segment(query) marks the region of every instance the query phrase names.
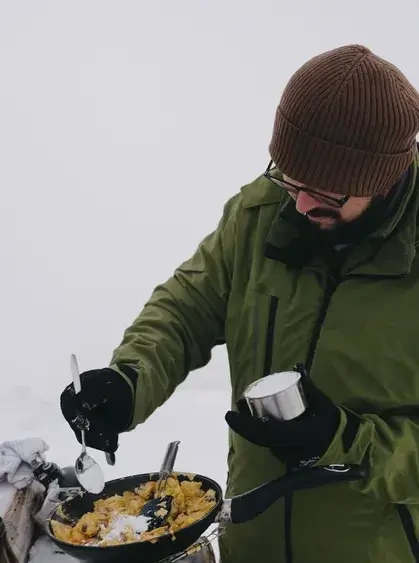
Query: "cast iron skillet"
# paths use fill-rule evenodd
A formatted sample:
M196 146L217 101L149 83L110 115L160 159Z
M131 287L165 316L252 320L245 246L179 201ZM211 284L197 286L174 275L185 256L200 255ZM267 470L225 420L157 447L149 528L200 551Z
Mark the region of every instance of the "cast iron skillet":
M230 523L234 524L249 521L261 514L275 502L286 494L330 484L359 480L366 475L365 469L359 466L349 466L335 465L323 467L313 467L301 470L266 483L248 492L230 499L223 500L222 490L219 484L205 476L195 475L193 480L201 482L203 490L213 489L216 494L216 505L204 518L177 532L174 539L169 535L163 536L155 543L141 542L112 546L102 547L75 545L61 541L53 536L50 520L62 520L57 514L58 506L47 520L46 531L51 540L65 552L77 559L94 563L102 562L147 563L155 563L188 548L197 541L210 525L216 522L223 524ZM127 491L131 491L143 483L158 479L159 473L148 474L148 473L115 480L107 482L102 493L98 495L81 493L61 505L65 515L74 523L85 513L93 510L93 503L100 498L106 498ZM178 473L174 474L181 480L190 480L189 476Z

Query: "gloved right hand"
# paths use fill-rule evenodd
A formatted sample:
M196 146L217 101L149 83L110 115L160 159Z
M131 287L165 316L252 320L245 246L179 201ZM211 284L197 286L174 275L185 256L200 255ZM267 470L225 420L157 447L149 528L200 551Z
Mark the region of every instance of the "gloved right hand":
M98 369L85 372L80 375L81 383L81 392L76 395L73 384L68 385L61 394L60 403L62 413L75 434L77 439L81 443L81 428L85 428L85 438L87 446L109 453L114 453L118 447L118 435L130 426L134 412L134 405L137 375L135 371L127 366L118 366L127 377L128 381L116 371L110 368Z

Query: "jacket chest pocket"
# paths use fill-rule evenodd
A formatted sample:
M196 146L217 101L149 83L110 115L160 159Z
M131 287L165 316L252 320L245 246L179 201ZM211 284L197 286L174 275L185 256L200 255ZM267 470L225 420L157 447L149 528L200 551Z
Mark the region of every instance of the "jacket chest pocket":
M278 371L292 369L296 362L301 361L302 355L299 350L287 350L286 325L286 304L279 296L251 290L242 293L236 292L231 294L228 310L226 326L226 342L229 359L233 396L233 400L237 400L249 384L262 377Z
M324 291L322 277L312 272L291 271L283 265L264 262L263 267L252 273L250 283L242 288L236 289L230 294L225 331L232 379L232 386L235 397L240 396L247 385L268 374L292 369L295 363L305 361L312 331L321 305Z
M226 325L226 340L234 398L236 400L250 383L270 372L271 366L271 359L274 342L274 334L279 306L279 297L271 296L252 290L248 290L244 292L235 292L230 295Z

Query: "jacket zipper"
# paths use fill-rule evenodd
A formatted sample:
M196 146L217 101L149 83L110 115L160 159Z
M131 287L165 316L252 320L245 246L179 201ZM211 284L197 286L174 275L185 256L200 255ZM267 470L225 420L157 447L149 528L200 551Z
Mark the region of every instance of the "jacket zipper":
M278 297L274 296L270 296L269 303L268 323L267 327L265 351L263 373L263 377L269 375L271 371L273 354L273 346L276 316L278 305Z
M338 284L329 278L319 315L316 322L309 348L306 360L306 366L308 372L311 368L322 325L324 321L331 298ZM264 359L263 376L269 375L272 367L274 334L276 317L278 305L278 298L275 296L270 296L266 337L265 354ZM286 563L292 563L293 559L291 526L292 514L292 494L287 494L284 498L285 544Z
M400 504L396 506L402 525L405 534L409 543L415 563L419 563L419 545L418 540L416 535L414 523L408 507Z
M265 350L263 373L264 377L270 374L272 369L273 351L273 347L275 327L278 304L278 298L275 296L270 296L267 328ZM284 495L284 516L285 528L284 532L285 538L285 555L287 563L292 563L292 550L290 525L291 521L291 495ZM287 467L287 472L290 470Z
M327 311L331 299L338 284L336 280L329 278L327 284L319 315L315 325L309 347L305 365L308 373L309 373L314 357L321 330ZM285 539L286 561L288 563L293 563L292 536L292 505L293 495L289 494L284 497L285 519Z
M308 372L310 371L313 361L321 330L331 299L336 289L339 282L330 278L329 277L327 284L319 315L316 322L313 333L310 343L306 360L305 366Z
M263 372L263 377L267 376L271 373L273 356L273 347L275 327L278 304L278 298L275 296L270 296L269 302L268 321L266 332L266 339ZM285 554L287 563L292 563L292 551L290 527L291 517L291 510L290 495L284 495L284 503L285 539Z

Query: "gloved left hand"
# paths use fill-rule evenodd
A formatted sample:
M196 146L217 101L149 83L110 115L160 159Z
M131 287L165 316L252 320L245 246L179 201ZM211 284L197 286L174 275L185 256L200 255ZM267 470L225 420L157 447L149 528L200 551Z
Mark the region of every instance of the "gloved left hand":
M341 418L341 412L338 406L328 397L315 386L309 376L302 370L298 369L302 375L302 385L308 404L308 408L302 415L295 419L287 421L280 421L272 418L262 419L252 416L245 399L240 399L237 404L238 412L228 411L225 418L231 429L243 438L256 445L268 448L282 462L290 466L309 464L321 458L327 451L338 429Z
M128 366L119 366L120 370L126 375L126 379L117 372L110 368L106 368L87 371L80 375L81 383L81 392L76 395L73 384L68 385L61 394L60 401L62 413L76 436L77 440L81 443L81 428L85 428L85 438L87 446L113 454L118 448L118 436L129 427L133 417L137 377L136 372Z

